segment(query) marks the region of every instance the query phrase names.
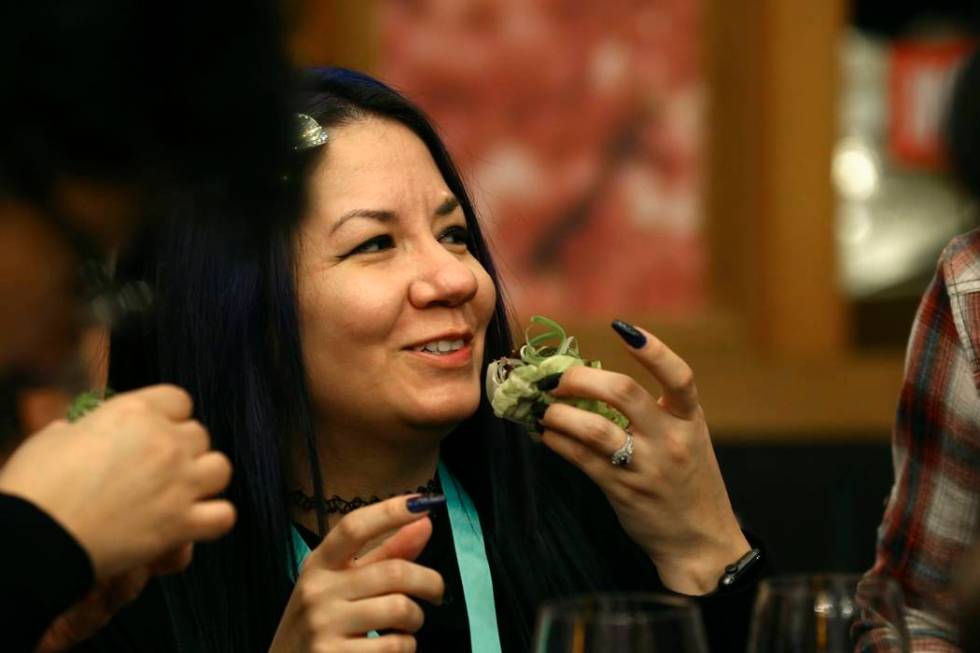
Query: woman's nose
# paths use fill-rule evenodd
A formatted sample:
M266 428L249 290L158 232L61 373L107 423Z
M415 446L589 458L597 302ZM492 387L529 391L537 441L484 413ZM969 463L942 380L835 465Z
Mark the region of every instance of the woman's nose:
M418 274L409 287L409 300L417 309L438 305L454 307L464 304L474 297L478 288L478 282L472 269L454 253L448 251L440 244L419 253Z

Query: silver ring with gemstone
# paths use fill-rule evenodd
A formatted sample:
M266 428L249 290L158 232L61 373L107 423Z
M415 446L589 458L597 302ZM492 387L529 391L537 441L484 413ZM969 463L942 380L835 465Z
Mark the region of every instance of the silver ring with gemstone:
M627 466L631 461L634 448L633 434L626 428L626 440L622 446L612 453L610 460L613 466L623 467Z

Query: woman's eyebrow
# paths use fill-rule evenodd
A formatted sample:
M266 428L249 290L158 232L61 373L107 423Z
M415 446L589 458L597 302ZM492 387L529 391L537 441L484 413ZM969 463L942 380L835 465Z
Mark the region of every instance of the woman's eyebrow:
M435 212L435 216L443 216L448 215L454 211L455 209L459 207L459 202L456 197L448 197L438 207Z
M344 213L334 224L331 228L330 233L332 234L348 221L355 218L364 218L373 220L384 223L393 221L395 218L395 213L389 210L371 209L354 209ZM448 197L439 205L435 211L436 216L443 216L448 215L459 207L459 201L454 197Z
M331 235L345 223L354 218L364 218L373 220L384 223L393 221L396 218L394 212L387 210L365 209L355 209L345 213L335 222L330 231Z

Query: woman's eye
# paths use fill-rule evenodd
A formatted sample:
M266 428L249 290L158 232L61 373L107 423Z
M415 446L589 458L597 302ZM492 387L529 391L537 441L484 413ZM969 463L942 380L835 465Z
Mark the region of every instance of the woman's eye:
M440 235L439 240L445 244L454 245L460 245L468 247L470 243L469 232L467 228L463 226L453 226L448 228Z
M373 253L382 251L389 248L393 247L394 243L392 237L388 235L379 235L368 240L355 247L342 257L345 258L357 254Z

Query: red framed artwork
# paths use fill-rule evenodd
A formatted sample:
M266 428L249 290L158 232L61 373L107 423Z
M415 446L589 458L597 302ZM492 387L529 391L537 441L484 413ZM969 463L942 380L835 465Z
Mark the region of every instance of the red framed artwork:
M568 319L606 318L613 313L688 315L704 306L706 289L706 260L701 228L702 134L702 81L699 68L698 1L692 0L578 2L558 1L417 0L384 2L380 8L381 25L378 69L381 77L415 99L436 123L466 179L492 243L512 302L520 315L540 313Z

